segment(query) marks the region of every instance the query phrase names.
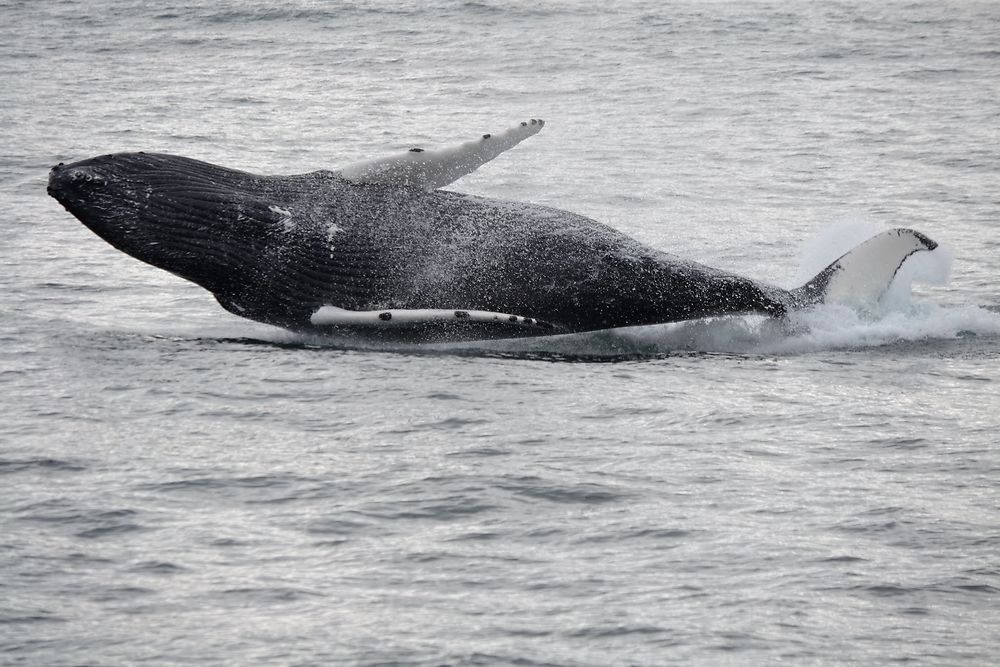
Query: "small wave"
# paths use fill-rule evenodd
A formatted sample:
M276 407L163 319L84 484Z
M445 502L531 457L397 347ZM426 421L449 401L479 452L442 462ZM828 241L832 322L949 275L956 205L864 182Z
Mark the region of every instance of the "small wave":
M358 534L370 526L370 524L340 519L325 518L310 523L306 528L306 532L312 535L349 535Z
M256 6L249 3L230 7L223 6L199 18L209 23L232 25L252 23L274 23L278 22L303 23L318 25L335 25L349 16L375 15L392 17L417 16L425 10L417 4L412 7L402 6L384 6L378 3L373 5L337 3L328 7L321 4L314 6L294 6L282 7L263 4ZM161 13L157 18L164 20L184 18Z
M86 466L74 462L51 458L42 457L38 458L14 459L0 459L0 474L9 474L37 470L49 472L56 472L60 471L77 472L86 470Z
M544 660L539 660L534 655L507 653L486 653L477 651L472 652L443 654L441 658L430 661L416 662L410 657L403 659L380 662L377 664L394 664L461 665L469 667L494 667L500 665L507 665L519 667L554 667L557 663ZM523 633L510 633L514 636L527 637L531 635Z
M613 626L595 626L582 628L569 633L569 637L580 638L602 638L617 637L629 635L651 635L664 634L669 632L667 629L656 626L648 625L615 625Z
M516 495L525 497L534 500L542 500L562 504L583 504L588 505L609 503L624 499L626 495L601 485L589 483L567 485L559 484L551 480L544 480L537 477L526 476L499 483L498 487L511 492Z
M308 500L327 495L329 491L326 485L315 479L288 474L277 473L266 475L227 477L203 476L194 476L180 479L142 484L137 487L143 490L165 494L198 497L210 497L215 500L223 499L248 505L276 505L299 502L308 502Z
M968 73L968 71L956 68L933 68L926 67L906 70L892 76L903 79L916 80L951 79Z
M188 568L165 561L153 560L140 562L129 569L131 572L148 574L167 575L178 574L188 571Z
M292 475L271 474L239 477L195 477L165 482L152 483L143 485L143 489L169 492L173 491L206 490L212 494L224 489L263 489L279 487L286 488L291 485L301 482L314 481L309 479Z
M323 593L302 588L280 586L272 587L244 587L221 590L212 594L213 600L240 606L249 604L256 605L278 604L296 602L304 599L324 597Z
M662 547L667 542L679 542L692 535L692 531L666 528L664 529L644 529L627 532L608 531L593 535L587 535L577 539L576 543L583 544L623 543L628 540L639 540L648 541Z
M68 622L67 618L48 611L39 611L19 614L15 612L8 612L0 614L0 626L7 625L16 625L46 623L63 623Z
M477 447L473 448L465 449L459 451L446 454L446 456L454 458L473 458L486 457L507 456L511 454L511 450L493 447Z
M877 597L894 597L903 596L921 593L925 590L923 587L909 587L897 584L886 584L858 585L849 590L870 594Z
M329 20L336 17L336 13L323 10L316 10L293 8L264 7L260 8L232 9L222 9L204 17L207 22L221 24L240 24L252 22L299 21L310 21ZM157 18L171 18L166 16L161 16Z
M145 528L138 524L126 523L100 526L76 533L76 536L87 539L97 539L112 536L116 536L144 530Z
M384 503L366 508L359 513L367 517L394 520L429 520L445 522L462 519L469 516L492 511L498 509L496 505L487 503L479 502L475 499L467 496L454 496L433 500L413 502L404 501L393 503Z
M825 563L848 563L865 562L868 560L861 557L846 555L842 555L838 556L833 556L820 559L816 562Z

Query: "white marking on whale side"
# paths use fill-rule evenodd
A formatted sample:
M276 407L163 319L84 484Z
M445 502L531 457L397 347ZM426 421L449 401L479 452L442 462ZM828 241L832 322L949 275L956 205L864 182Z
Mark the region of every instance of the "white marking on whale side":
M309 319L312 324L318 326L364 326L384 328L409 326L432 323L484 323L525 327L535 327L552 330L554 326L546 322L529 317L490 311L453 309L391 309L364 311L355 311L327 305L319 308Z
M286 232L290 232L294 230L296 223L290 211L279 207L275 205L270 205L269 210L281 216L280 222L282 223Z

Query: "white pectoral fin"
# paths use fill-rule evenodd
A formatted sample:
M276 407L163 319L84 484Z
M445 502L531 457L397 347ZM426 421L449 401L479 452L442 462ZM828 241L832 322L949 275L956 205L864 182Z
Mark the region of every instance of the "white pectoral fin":
M531 119L497 134L486 134L479 138L456 145L437 149L413 148L401 154L357 163L340 170L340 174L346 179L356 183L374 183L411 186L431 190L443 187L472 172L529 137L539 132L544 125L544 120Z
M558 328L552 324L529 317L489 311L441 309L395 309L364 311L355 311L327 305L319 308L312 314L310 321L314 326L329 327L370 328L380 329L407 328L438 324L460 326L476 324L510 328L538 329L538 333L559 333Z

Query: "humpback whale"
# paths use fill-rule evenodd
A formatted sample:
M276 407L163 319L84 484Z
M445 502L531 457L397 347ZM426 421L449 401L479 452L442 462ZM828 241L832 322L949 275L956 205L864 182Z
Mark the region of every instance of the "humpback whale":
M441 189L538 132L545 122L532 118L502 132L438 149L411 148L401 154L362 162L336 170L285 176L263 176L174 155L140 152L109 154L51 168L47 191L86 226L116 248L144 262L180 276L210 291L224 309L246 318L302 332L332 333L357 338L426 342L547 335L680 321L704 317L757 312L777 317L820 302L872 303L886 290L903 261L915 252L935 249L936 243L916 230L886 230L847 253L799 288L788 290L683 259L646 246L608 226L574 213L548 207L461 194Z

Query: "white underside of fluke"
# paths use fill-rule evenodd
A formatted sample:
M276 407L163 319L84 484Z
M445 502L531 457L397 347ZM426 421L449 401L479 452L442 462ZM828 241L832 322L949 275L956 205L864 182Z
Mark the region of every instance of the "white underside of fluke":
M401 327L411 327L438 323L449 324L485 323L498 325L554 329L553 325L533 318L489 311L434 309L394 309L363 311L354 311L332 306L322 306L311 316L310 321L314 326L333 326L386 328Z
M889 288L900 267L907 258L918 251L932 250L938 245L919 232L901 228L886 231L876 235L842 256L817 277L813 281L826 279L825 289L819 286L823 293L822 302L849 306L855 308L867 308L876 305Z

